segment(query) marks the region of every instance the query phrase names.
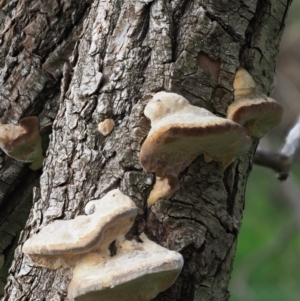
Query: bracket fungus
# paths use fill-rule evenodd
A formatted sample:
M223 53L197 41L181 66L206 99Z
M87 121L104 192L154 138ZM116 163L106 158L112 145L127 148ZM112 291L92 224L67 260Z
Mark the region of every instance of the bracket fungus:
M73 278L70 284L68 292L68 296L70 300L83 301L110 301L114 300L131 301L149 301L156 297L158 293L163 291L170 287L175 281L180 273L183 266L183 258L181 254L177 252L168 250L149 240L143 233L141 236L142 243L124 240L117 243L117 254L109 260L105 261L96 254L90 254L86 261L78 264L75 268L73 274Z
M68 297L70 301L110 301L114 300L131 301L147 301L153 299L159 292L163 291L173 284L180 273L183 265L183 258L180 253L166 249L149 240L144 234L141 235L142 243L125 240L124 236L130 229L139 210L130 198L126 196L116 189L106 194L102 199L89 202L85 209L87 216L77 216L74 220L62 221L55 221L27 240L23 247L23 252L29 255L32 260L36 265L55 270L61 266L73 267L73 277L68 288ZM112 241L116 241L116 254L112 256L108 249Z
M165 178L172 179L173 184L179 173L192 163L197 156L203 154L206 162L213 160L222 163L224 169L233 162L235 158L250 147L251 142L251 138L245 134L243 127L232 121L224 118L218 117L207 110L192 105L183 97L177 94L162 91L155 94L145 108L144 112L145 116L151 120L151 129L141 148L140 156L140 160L143 167L147 172L154 172L158 178L158 185L155 185L148 199L148 207L161 197L169 196L179 188L177 184L170 185L170 194L166 190L166 185L161 185Z
M130 198L126 196L116 189L109 192L102 199L89 202L86 207L86 213L92 213L84 216L78 216L72 220L57 220L43 228L39 233L34 235L25 242L23 248L23 252L29 255L32 260L36 265L52 269L56 269L62 266L69 267L73 266L82 259L83 254L93 251L97 251L105 257L109 253L108 248L113 241L120 236L124 236L130 229L138 212L138 209Z
M261 138L271 130L275 126L279 124L281 120L283 112L282 108L275 100L256 91L256 85L250 74L243 68L239 67L236 73L233 86L234 88L234 95L235 101L228 107L227 116L230 119L244 126L248 131L250 135L256 138Z
M10 124L0 124L0 148L9 156L17 160L22 162L31 163L29 167L33 170L36 170L42 168L43 159L44 159L42 152L42 142L41 137L39 131L39 119L35 116L23 117L25 118L20 119L18 126Z

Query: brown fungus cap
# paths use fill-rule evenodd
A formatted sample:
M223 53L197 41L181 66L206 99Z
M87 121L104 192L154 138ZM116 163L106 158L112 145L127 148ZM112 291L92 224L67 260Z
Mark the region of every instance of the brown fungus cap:
M130 198L126 196L116 189L109 192L102 199L89 202L86 207L86 212L92 214L85 216L78 216L72 220L57 220L43 228L39 233L34 235L26 241L23 247L23 252L29 255L36 265L46 267L50 269L56 269L62 266L74 266L83 257L80 255L92 251L97 251L105 257L108 252L108 248L111 242L117 238L126 234L132 226L138 211L138 209Z
M229 120L219 117L202 108L190 105L188 101L178 94L165 92L160 92L155 94L151 101L148 103L145 109L145 116L151 120L151 129L148 136L142 146L140 154L140 160L143 167L147 172L154 172L156 176L163 177L172 176L177 177L179 173L192 163L195 158L201 154L205 155L206 159L217 161L222 163L225 168L238 156L250 147L251 139L245 135L244 129L238 124Z
M255 90L255 84L250 74L244 69L240 67L237 71L233 86L234 88L235 101L228 107L227 116L229 119L244 126L248 131L250 135L256 138L261 138L271 130L272 128L280 123L282 117L283 111L282 107L273 99L258 93Z
M238 100L231 104L228 108L227 115L229 119L244 126L249 131L250 135L256 138L261 138L267 134L272 128L278 125L281 121L283 110L281 105L271 98L262 96L258 96L257 98L251 98Z
M42 163L44 158L42 154L42 144L41 137L39 131L39 119L35 116L29 116L21 119L18 126L10 124L0 124L0 148L9 156L19 161L28 163L32 163L30 166L31 169L36 170L42 168Z
M170 287L175 281L180 273L183 266L183 259L180 253L166 249L151 241L142 233L141 238L143 242L128 241L124 240L116 243L117 247L117 254L109 259L105 259L94 253L89 254L85 259L76 266L73 272L73 278L68 289L68 297L70 301L112 301L116 300L129 301L149 301L156 297L158 293L163 291Z

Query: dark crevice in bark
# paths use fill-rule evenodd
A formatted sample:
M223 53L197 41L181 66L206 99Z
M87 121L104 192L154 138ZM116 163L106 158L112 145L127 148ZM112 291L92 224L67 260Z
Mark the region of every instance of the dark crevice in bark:
M255 13L253 17L250 21L246 31L245 34L245 41L244 45L241 46L240 55L240 60L242 63L241 65L245 67L244 65L247 59L246 58L247 54L246 51L251 48L255 49L260 52L263 58L263 55L262 50L258 47L254 46L256 45L256 36L261 29L262 25L270 16L271 2L268 0L258 0L257 2L256 9Z
M13 186L14 189L7 192L0 207L0 231L2 232L0 236L0 253L4 252L5 258L5 264L0 271L0 277L4 283L8 273L8 270L12 262L15 248L17 244L21 230L24 229L26 221L27 221L32 204L32 187L39 185L39 178L41 174L41 171L35 172L32 171L28 173L28 167L23 167L21 176L15 186Z
M255 13L253 17L249 22L249 24L245 33L245 43L241 46L240 55L240 61L244 63L245 55L245 51L249 48L251 48L255 45L252 45L252 40L256 31L260 29L259 25L269 16L268 12L270 9L270 3L268 0L264 1L258 0L256 4L256 9Z
M237 34L235 30L235 29L230 27L221 20L222 19L215 16L215 15L208 10L206 9L208 8L204 7L206 10L206 16L212 21L210 22L215 22L219 24L224 31L230 36L231 36L234 42L239 42L241 39L240 35Z
M234 215L233 214L234 205L235 201L234 199L237 192L239 188L238 186L240 174L239 173L239 164L236 164L235 169L234 167L234 172L231 170L227 172L225 172L224 177L225 180L224 183L226 189L228 194L227 203L227 211L230 216ZM229 184L226 179L230 178L230 174L233 172L234 176L233 181L234 182Z
M172 26L171 30L172 54L172 62L176 62L180 54L179 52L178 54L178 43L177 38L178 38L182 22L182 19L189 10L191 8L192 4L193 1L185 0L184 0L179 3L175 9L173 9L172 18Z
M283 15L282 18L280 27L280 31L282 31L285 27L285 22L288 12L290 6L292 2L292 0L287 0L287 4Z

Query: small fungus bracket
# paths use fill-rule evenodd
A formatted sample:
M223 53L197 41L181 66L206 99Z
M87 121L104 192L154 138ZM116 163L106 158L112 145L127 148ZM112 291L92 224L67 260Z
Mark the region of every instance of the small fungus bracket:
M283 108L273 99L264 95L257 90L255 82L249 73L244 68L238 67L233 85L234 89L234 101L228 108L227 115L228 119L240 124L246 128L248 133L253 137L259 139L266 135L271 129L279 124L281 120L283 112Z
M32 163L29 167L34 170L42 168L43 159L44 159L42 152L42 140L39 131L39 119L35 116L29 116L21 119L18 126L10 124L0 124L0 148L9 156L21 162Z

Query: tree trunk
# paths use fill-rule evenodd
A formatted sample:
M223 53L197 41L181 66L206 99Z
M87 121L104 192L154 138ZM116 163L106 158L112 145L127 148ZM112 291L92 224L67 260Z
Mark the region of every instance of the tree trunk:
M2 123L17 123L22 116L39 115L46 156L42 173L30 171L28 167L4 155L0 175L0 252L5 254L5 264L0 272L0 279L4 282L19 232L23 228L9 274L3 300L66 300L66 290L73 273L68 268L51 271L33 266L30 259L21 252L22 244L33 234L55 219L71 219L83 213L83 208L90 200L99 198L112 189L118 188L132 199L141 210L131 234L136 235L144 231L148 237L167 248L181 252L185 260L183 271L173 286L153 300L182 300L229 300L228 286L244 204L244 193L254 151L258 141L254 141L250 151L242 155L223 172L222 164L214 162L205 163L201 155L179 176L181 187L170 200L159 200L151 208L146 208L146 200L154 183L154 176L143 171L139 162L140 147L151 126L143 114L148 93L164 90L181 94L194 104L225 118L227 107L233 100L233 81L237 66L242 65L251 73L263 93L269 93L274 80L274 69L285 18L291 0L254 1L186 0L179 1L153 0L96 0L91 4L84 1L28 0L14 0L6 8L7 16L0 30L0 61L1 71L0 114ZM111 117L116 125L111 134L104 138L97 130L98 122ZM26 224L34 186L33 206ZM47 139L52 127L49 145Z

